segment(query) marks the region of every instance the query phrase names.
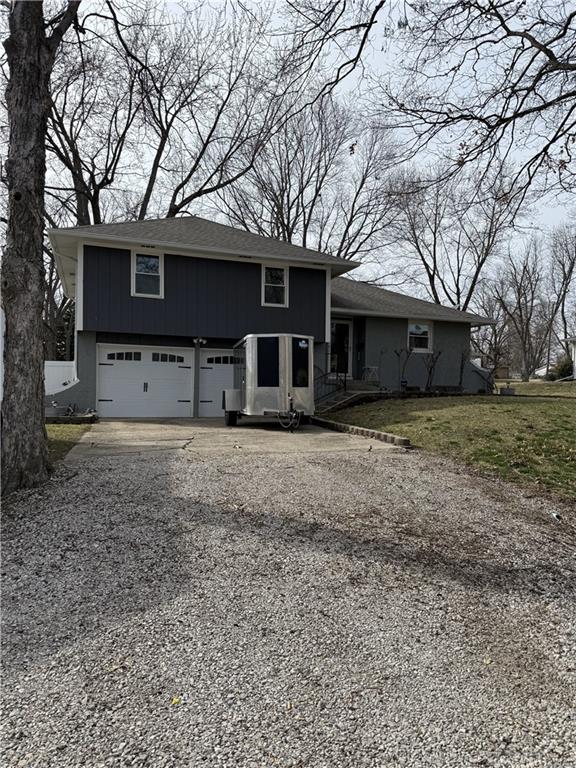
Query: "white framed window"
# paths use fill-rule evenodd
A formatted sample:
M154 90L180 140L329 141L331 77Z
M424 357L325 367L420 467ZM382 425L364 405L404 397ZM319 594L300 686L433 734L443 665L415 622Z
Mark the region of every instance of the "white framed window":
M408 321L408 349L413 352L422 353L428 353L432 352L432 323L424 321Z
M164 255L142 251L132 251L131 276L131 296L140 297L164 299Z
M264 265L262 265L262 306L288 307L288 292L289 288L288 281L288 276L289 272L288 268Z

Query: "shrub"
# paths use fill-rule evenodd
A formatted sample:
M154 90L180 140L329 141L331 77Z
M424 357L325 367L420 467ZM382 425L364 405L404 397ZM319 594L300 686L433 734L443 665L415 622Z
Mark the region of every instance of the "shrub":
M573 374L573 364L571 358L566 355L560 358L556 363L553 369L554 374L556 379L560 379L568 377Z

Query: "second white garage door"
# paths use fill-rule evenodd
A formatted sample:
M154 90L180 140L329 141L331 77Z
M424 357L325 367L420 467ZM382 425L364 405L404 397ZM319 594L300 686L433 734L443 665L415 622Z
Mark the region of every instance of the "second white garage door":
M199 388L199 417L223 417L222 400L222 390L233 387L233 350L201 350L200 355Z
M98 345L97 410L102 417L191 417L193 413L193 350L182 348L106 345Z

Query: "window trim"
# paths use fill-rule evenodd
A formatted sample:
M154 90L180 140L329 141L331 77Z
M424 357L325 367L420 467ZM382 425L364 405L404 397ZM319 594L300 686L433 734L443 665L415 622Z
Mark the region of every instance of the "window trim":
M433 322L429 320L422 320L410 319L407 323L407 348L410 353L423 354L429 354L433 353L434 347L434 335ZM428 348L410 348L410 327L412 324L417 325L428 325Z
M289 267L266 263L262 263L261 268L261 305L264 307L287 308L289 307ZM265 275L266 269L278 269L284 271L284 303L281 304L277 303L270 303L265 301L265 286L266 288Z
M131 250L131 296L141 298L164 299L164 253L153 252L149 249L145 247L134 249ZM136 259L137 255L148 256L154 256L159 258L159 271L160 293L156 294L136 293Z

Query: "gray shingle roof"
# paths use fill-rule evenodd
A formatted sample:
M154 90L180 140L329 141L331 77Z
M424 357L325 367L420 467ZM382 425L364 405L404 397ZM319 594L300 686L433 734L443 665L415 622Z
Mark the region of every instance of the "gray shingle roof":
M356 311L360 314L364 313L400 318L470 323L475 325L492 323L489 319L470 313L461 311L384 289L368 283L351 279L335 277L332 281L331 295L332 299L332 312L339 310Z
M149 243L159 245L178 247L249 256L320 263L333 266L335 272L340 273L348 271L356 266L355 262L336 257L310 249L297 246L272 238L265 237L196 216L169 218L118 223L111 223L54 229L50 230L50 234L54 236L64 235L105 239L123 240L141 244Z

